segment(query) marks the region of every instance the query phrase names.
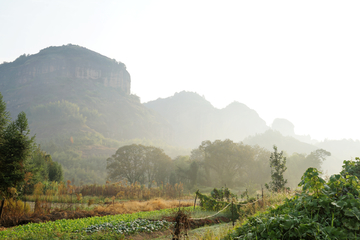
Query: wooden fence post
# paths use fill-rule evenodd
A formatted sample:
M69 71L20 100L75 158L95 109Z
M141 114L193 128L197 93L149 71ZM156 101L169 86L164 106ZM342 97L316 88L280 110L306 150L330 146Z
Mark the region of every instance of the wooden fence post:
M24 192L24 199L23 197L24 201L24 212L25 214L26 204L26 183L25 181ZM1 219L1 214L0 217Z
M1 202L0 211L0 220L1 218L2 213L5 200L5 198L3 198Z
M232 202L232 207L231 205L232 209L231 208L232 215L232 224L234 228L234 211L233 200Z
M194 204L194 211L195 209L197 197L197 194L196 193Z

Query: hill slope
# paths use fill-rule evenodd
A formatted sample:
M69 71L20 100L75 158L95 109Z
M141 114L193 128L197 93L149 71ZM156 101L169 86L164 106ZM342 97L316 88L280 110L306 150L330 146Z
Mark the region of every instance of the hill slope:
M225 108L220 110L215 108L205 99L196 93L183 91L171 97L163 99L159 99L143 104L147 107L156 111L170 123L174 131L174 142L180 145L194 148L199 146L203 140L230 139L234 141L241 141L247 136L266 131L268 128L264 120L262 120L256 112L245 105L237 102L233 102Z
M67 45L59 47L49 47L33 55L22 55L13 62L0 64L0 89L9 110L13 118L21 111L25 111L28 117L31 134L36 134L37 142L42 144L42 148L51 154L54 160L60 162L65 168L65 179L71 179L78 172L83 173L81 178L85 181L104 181L106 160L123 142L132 139L156 139L166 140L171 137L171 128L157 113L143 106L138 97L130 94L130 76L124 64L82 47L73 45Z
M46 109L40 110L40 106L45 109L48 104L65 100L78 106L86 124L92 129L107 137L113 138L118 140L136 138L159 138L166 139L166 135L170 129L166 124L156 113L145 108L136 96L130 95L130 76L124 64L82 47L71 45L57 47L51 47L41 50L38 54L21 56L13 62L0 65L0 84L1 92L13 117L21 111L25 111L29 116L32 129L39 129L38 121L42 118L48 118ZM48 131L41 123L42 131L36 131L38 138L42 138L45 133L46 140ZM66 126L71 130L71 126ZM52 108L56 108L55 104Z

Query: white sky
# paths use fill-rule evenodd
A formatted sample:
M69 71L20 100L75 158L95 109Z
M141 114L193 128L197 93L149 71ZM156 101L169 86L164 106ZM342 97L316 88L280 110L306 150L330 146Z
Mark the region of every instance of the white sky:
M70 43L82 46L125 63L132 77L132 92L141 97L142 102L168 97L183 90L196 92L203 96L218 108L222 108L234 101L242 102L254 110L270 125L275 118L285 118L294 123L296 134L309 134L317 140L350 138L360 139L359 117L360 55L360 1L319 1L313 0L292 1L288 0L280 1L241 1L153 0L103 0L99 1L85 0L0 0L0 62L14 60L21 54L34 54L49 46L57 46Z

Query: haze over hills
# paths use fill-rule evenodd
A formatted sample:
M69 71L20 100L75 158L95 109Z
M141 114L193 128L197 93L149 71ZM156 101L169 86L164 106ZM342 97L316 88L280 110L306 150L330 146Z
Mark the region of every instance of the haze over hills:
M155 139L168 140L171 136L171 127L157 113L143 106L137 96L130 94L131 79L124 64L82 47L74 45L68 45L57 47L49 47L33 55L22 55L13 62L0 64L0 91L13 118L21 111L26 111L32 136L36 134L37 143L41 143L43 149L50 153L55 161L59 162L64 166L65 178L71 179L75 172L85 181L104 181L106 160L120 146L130 139Z
M261 119L257 113L243 104L238 102L233 102L223 109L217 109L210 104L207 100L196 93L183 91L170 97L163 99L159 99L143 104L147 107L157 112L169 122L174 131L174 143L193 148L198 146L203 140L230 139L237 142L241 141L247 136L266 131L269 128L263 119Z
M270 128L256 111L239 102L234 102L222 109L217 109L207 100L196 93L183 91L166 98L159 99L142 104L137 96L131 94L131 78L124 64L82 47L74 45L46 48L33 55L22 55L13 62L0 64L0 91L13 118L21 111L26 111L32 135L36 134L37 142L42 144L42 148L52 155L53 159L64 166L65 179L77 179L84 182L104 182L106 175L106 159L114 153L121 146L133 143L141 143L145 145L153 145L163 148L167 154L173 158L179 155L189 155L191 150L198 147L204 140L230 139L236 142L242 141L246 144L255 145L271 150L274 144L289 155L295 152L308 154L318 148L322 148L334 154L324 164L324 169L331 173L339 171L343 160L360 156L360 141L346 140L317 142L309 136L300 136L295 134L294 125L286 119L277 119Z
M59 47L51 47L41 50L38 54L21 56L13 62L0 65L0 87L8 108L13 117L21 111L25 111L29 116L32 126L37 128L37 122L32 121L34 116L38 122L43 118L50 118L57 120L52 113L48 116L49 108L55 108L59 111L60 105L67 105L62 101L67 101L73 104L73 109L69 111L69 106L61 106L70 114L79 114L74 118L105 136L119 140L135 138L156 138L160 135L165 140L169 128L156 113L144 107L136 96L130 94L130 76L124 64L108 58L85 48L73 45L67 45ZM36 131L39 139L49 130L46 125L41 124L43 131ZM59 106L47 104L60 101ZM63 122L67 125L71 125L68 119ZM64 127L61 131L68 129Z

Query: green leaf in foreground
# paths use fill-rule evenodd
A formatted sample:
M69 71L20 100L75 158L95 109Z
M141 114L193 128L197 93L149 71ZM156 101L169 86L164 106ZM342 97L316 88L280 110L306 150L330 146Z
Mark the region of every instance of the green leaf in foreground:
M340 174L332 175L326 183L320 176L320 172L313 168L309 168L305 173L299 186L303 186L303 191L292 198L287 200L281 205L274 209L269 209L269 211L249 218L243 225L236 229L231 234L227 235L225 239L316 239L357 239L360 235L360 183L357 176L349 174L352 165L345 161L347 164L343 166L344 170Z

